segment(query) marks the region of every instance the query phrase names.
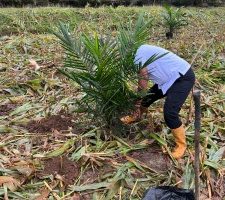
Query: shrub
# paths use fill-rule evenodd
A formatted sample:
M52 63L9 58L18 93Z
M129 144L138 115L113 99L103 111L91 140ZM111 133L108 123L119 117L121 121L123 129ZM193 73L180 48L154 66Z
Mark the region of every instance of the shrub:
M194 4L194 0L172 0L171 3L172 5L179 6L190 6Z

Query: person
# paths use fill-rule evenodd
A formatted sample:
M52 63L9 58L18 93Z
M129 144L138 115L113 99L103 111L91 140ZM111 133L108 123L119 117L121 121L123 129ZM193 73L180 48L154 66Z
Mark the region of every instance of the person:
M155 84L148 91L146 95L140 100L138 100L135 106L136 108L134 112L131 115L123 117L119 120L126 124L130 124L139 120L144 112L145 112L152 103L164 97L165 97L164 110L163 112L166 125L172 130L173 135L175 139L176 146L172 152L172 156L176 159L182 158L185 152L187 146L186 143L185 130L183 125L179 117L179 113L181 108L188 96L195 82L195 75L192 69L190 64L182 58L172 52L157 46L145 44L140 46L137 50L135 57L135 63L141 65L141 69L139 73L138 88L139 91L147 91L148 84L148 80L150 80ZM153 62L149 64L145 64L151 56L156 55L160 57Z

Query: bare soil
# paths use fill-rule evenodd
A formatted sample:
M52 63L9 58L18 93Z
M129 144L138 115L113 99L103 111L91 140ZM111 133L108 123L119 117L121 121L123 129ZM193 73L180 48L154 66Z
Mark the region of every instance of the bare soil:
M89 193L85 194L79 194L75 193L75 194L72 195L74 196L67 198L69 199L64 199L67 200L92 200L93 198L92 199L92 194L87 194Z
M81 178L80 182L81 180L81 183L85 185L86 184L90 184L96 182L98 182L99 176L100 171L95 169L96 170L90 169L86 170L82 175Z
M85 171L82 175L80 180L81 184L90 184L92 183L101 181L103 175L104 177L107 173L109 176L113 174L115 170L112 166L105 164L101 167L96 169L90 168L86 170Z
M47 175L51 175L55 176L58 175L62 176L66 185L73 184L75 179L78 177L79 173L79 166L74 162L68 159L68 158L64 156L62 157L55 157L44 161L44 168L40 175L42 175L46 176Z
M75 126L73 121L73 117L70 115L62 114L58 114L60 115L55 115L44 118L39 121L31 120L26 126L26 127L30 132L37 133L43 133L50 132L54 130L60 131L64 130L68 130L69 127L73 127L72 128Z
M16 106L15 104L6 104L4 105L0 105L0 116L3 116L9 114L9 112L13 110Z
M146 165L150 168L156 171L160 172L167 171L171 166L170 160L168 156L164 154L163 153L160 147L154 144L152 144L152 145L145 149L138 150L133 152L129 153L129 156L137 160Z

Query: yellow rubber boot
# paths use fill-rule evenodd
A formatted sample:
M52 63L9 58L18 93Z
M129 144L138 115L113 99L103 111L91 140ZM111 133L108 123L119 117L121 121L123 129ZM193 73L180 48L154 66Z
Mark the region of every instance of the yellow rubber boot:
M173 129L172 130L173 135L175 139L176 146L172 153L172 156L176 159L182 158L185 152L187 146L186 143L185 129L184 128L182 124L179 128Z

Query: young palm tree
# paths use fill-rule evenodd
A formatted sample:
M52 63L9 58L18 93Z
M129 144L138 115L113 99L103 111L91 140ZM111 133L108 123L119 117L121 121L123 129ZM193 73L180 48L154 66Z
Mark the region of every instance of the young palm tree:
M133 103L137 98L139 94L130 89L129 83L137 80L137 74L140 69L140 65L135 64L134 61L135 52L140 45L146 42L149 36L149 28L151 24L151 20L145 20L142 13L139 17L134 27L131 22L125 27L120 27L118 31L118 35L115 39L109 36L87 35L84 33L72 37L67 26L61 23L59 27L59 31L55 34L60 40L61 45L65 50L66 57L64 67L60 71L69 78L74 81L80 86L80 90L84 95L80 102L80 106L85 107L87 112L94 115L95 119L99 119L103 122L109 125L113 125L118 124L121 114L132 108ZM150 58L147 62L150 63L157 59L156 55Z
M180 8L176 9L173 8L167 5L165 5L164 8L165 8L165 12L162 14L163 20L164 25L167 29L166 35L167 39L173 38L173 35L175 31L183 26L187 25L187 22L186 15Z

